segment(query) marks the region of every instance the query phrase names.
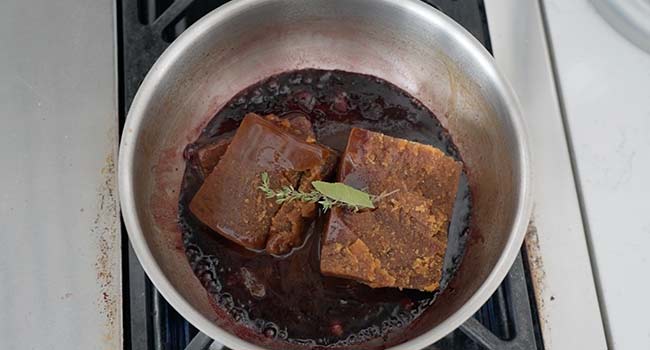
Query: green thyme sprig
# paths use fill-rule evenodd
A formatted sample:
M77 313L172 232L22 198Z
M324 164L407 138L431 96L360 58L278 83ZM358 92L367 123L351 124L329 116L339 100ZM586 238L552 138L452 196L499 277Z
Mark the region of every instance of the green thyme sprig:
M321 195L318 191L305 192L297 190L292 186L284 186L279 190L274 190L270 188L270 180L267 173L263 172L261 175L262 184L258 188L265 193L267 199L275 198L276 203L290 202L294 200L298 200L306 202L315 202L320 201Z
M268 173L264 172L261 175L261 185L257 188L265 193L267 199L274 199L279 204L296 200L313 203L319 203L325 212L333 207L343 207L355 211L368 208L375 208L374 204L398 191L385 192L379 195L372 195L342 183L333 183L321 181L312 181L313 190L309 192L298 190L291 186L283 186L280 190L275 190L270 187L270 181Z

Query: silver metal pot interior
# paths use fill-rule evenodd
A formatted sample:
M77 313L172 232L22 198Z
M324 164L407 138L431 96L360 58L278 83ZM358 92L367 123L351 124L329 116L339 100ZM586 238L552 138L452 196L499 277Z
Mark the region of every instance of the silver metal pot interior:
M138 256L155 285L179 312L206 334L233 348L259 349L256 339L242 340L239 336L246 332L232 323L227 316L215 312L204 289L192 272L182 249L181 234L177 224L177 203L184 166L182 155L185 146L196 139L204 125L234 94L265 77L285 71L303 68L337 69L368 74L388 80L413 95L433 111L452 136L467 166L473 197L470 241L463 261L450 287L425 314L402 339L394 339L395 348L414 349L434 342L461 324L486 301L505 275L521 245L530 210L528 160L521 124L513 95L495 68L487 52L462 28L426 4L408 0L236 0L210 14L184 33L164 54L150 72L133 102L124 131L120 154L119 174L122 208L130 238Z

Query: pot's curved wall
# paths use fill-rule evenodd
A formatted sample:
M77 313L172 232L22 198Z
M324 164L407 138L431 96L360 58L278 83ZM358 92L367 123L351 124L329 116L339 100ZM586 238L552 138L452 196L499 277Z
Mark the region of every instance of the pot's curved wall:
M470 43L460 27L410 1L331 0L305 4L300 1L242 1L240 6L224 6L185 32L152 69L135 100L130 119L139 118L141 122L137 130L125 129L125 138L135 142L130 176L133 182L136 213L141 223L143 237L155 261L143 261L144 265L157 264L170 284L194 309L219 326L241 333L213 311L206 293L192 272L184 255L176 218L177 202L184 165L182 153L186 144L195 140L202 128L218 109L240 90L268 76L289 70L304 68L339 69L373 75L388 80L416 97L434 112L449 130L467 164L474 201L470 244L457 276L451 283L451 293L444 293L422 319L414 325L411 336L427 331L456 312L479 290L495 267L509 241L515 235L520 243L524 232L512 232L517 212L523 200L521 184L522 151L512 121L510 101L484 53ZM217 336L211 325L200 324L199 328L213 336ZM452 329L440 329L430 337L442 336ZM456 321L457 325L472 313L467 311ZM187 317L195 324L203 321Z

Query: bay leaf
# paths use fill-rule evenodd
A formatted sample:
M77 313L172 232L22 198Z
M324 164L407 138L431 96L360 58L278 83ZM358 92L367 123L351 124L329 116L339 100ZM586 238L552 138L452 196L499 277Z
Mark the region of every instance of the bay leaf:
M373 202L369 194L340 182L334 183L319 181L314 181L311 183L314 188L325 196L353 207L364 208L374 208Z

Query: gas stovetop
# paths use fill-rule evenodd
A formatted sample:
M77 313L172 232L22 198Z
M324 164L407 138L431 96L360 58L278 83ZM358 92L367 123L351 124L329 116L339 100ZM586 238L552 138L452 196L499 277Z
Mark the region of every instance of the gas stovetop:
M0 5L0 78L0 158L6 171L0 172L0 222L4 231L0 235L0 299L6 302L0 322L2 348L67 349L183 349L191 343L192 348L221 348L184 321L155 290L130 251L125 230L120 225L116 167L119 141L118 134L133 96L152 63L183 30L225 0L101 0L85 6L74 0L1 0ZM638 278L647 270L648 218L643 207L650 168L641 160L648 156L648 75L650 64L647 53L627 41L605 21L629 37L629 26L622 26L612 0L428 0L473 33L493 54L497 65L518 96L527 130L532 162L534 208L522 255L501 288L474 318L432 348L440 349L485 348L567 349L648 348L648 327L642 312L650 300L643 295L648 279ZM634 17L644 18L640 0Z
M164 0L126 1L119 2L119 69L121 101L121 125L140 83L151 66L169 44L189 26L210 11L227 2L222 0ZM543 349L541 335L537 321L534 298L529 291L531 287L527 267L525 252L521 252L505 280L484 306L469 320L458 329L427 349L434 350L477 349L520 349L524 350ZM130 247L125 244L124 265L124 314L125 348L134 350L167 349L217 350L225 348L199 332L178 314L162 297L148 279ZM488 50L492 50L483 1L428 0L424 2L440 10L461 24L477 38Z

